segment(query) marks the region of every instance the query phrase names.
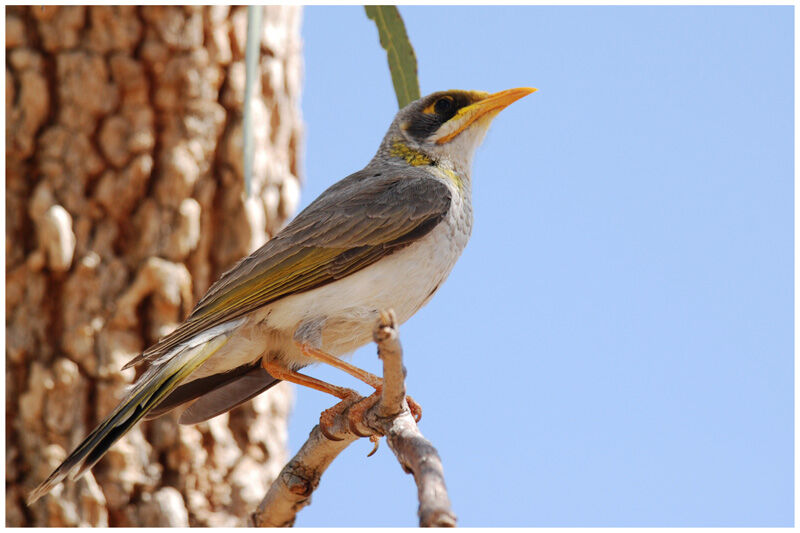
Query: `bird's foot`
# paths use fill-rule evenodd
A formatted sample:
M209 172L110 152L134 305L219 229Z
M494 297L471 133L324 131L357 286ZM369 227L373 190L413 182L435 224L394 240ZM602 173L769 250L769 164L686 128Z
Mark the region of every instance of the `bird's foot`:
M325 437L333 441L340 441L344 439L334 436L332 429L334 427L335 419L356 404L360 403L363 399L355 390L347 389L347 397L343 398L340 402L320 413L320 430Z
M365 398L360 396L355 390L345 389L347 395L338 403L320 414L320 430L326 438L335 441L339 441L343 439L335 436L334 431L336 418L342 415L346 416L348 427L351 433L360 437L368 437L376 445L369 457L377 450L379 437L372 428L366 425L365 420L366 412L380 402L382 389L379 387L369 396ZM410 396L405 397L412 416L417 423L421 419L422 409L416 401Z
M422 414L422 408L410 395L406 395L406 400L410 411L414 419L417 423L421 420Z
M359 427L367 427L364 423L364 416L366 412L380 401L381 395L381 389L377 388L374 393L367 397L363 398L352 406L347 415L349 428L352 433L361 437L372 437L375 433L369 428L369 434L359 430Z
M360 400L352 406L347 415L349 428L353 434L363 437L368 437L370 441L375 445L367 456L370 457L376 453L379 446L381 435L373 432L369 427L370 433L365 433L358 428L361 427L367 427L364 421L364 416L366 412L380 401L381 391L379 387L375 392L368 397Z
M361 399L351 407L347 414L349 429L356 435L363 437L369 437L373 440L374 435L371 428L369 434L359 430L359 427L367 427L364 421L364 416L367 411L373 407L380 401L382 389L379 387L369 397ZM422 408L412 397L407 395L406 400L412 416L417 423L422 417Z

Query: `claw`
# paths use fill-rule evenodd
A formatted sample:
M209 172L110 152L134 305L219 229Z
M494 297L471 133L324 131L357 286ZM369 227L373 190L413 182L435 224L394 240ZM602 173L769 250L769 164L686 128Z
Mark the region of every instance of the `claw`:
M330 433L327 426L320 422L320 430L324 437L325 436L328 440L335 441L341 441L344 439L335 436Z
M320 416L319 426L322 433L328 440L337 441L343 440L342 438L336 437L331 433L330 429L333 425L335 417L339 414L341 407L344 402L340 402L332 407L322 412Z
M422 414L422 408L411 396L407 395L406 400L410 411L414 419L417 423L421 420Z
M331 430L337 416L341 415L354 404L360 403L361 397L355 391L351 391L351 396L342 400L338 403L322 412L320 415L320 420L319 424L321 433L328 439L334 441L340 441L344 439L334 436Z
M348 422L351 432L361 437L372 437L373 433L365 434L358 430L358 425L363 419L365 412L376 404L380 399L380 390L376 390L372 395L357 402L350 410L348 414Z
M373 450L367 455L368 458L375 454L378 450L380 441L380 437L376 435L373 435L369 437L369 441L373 442L374 446Z

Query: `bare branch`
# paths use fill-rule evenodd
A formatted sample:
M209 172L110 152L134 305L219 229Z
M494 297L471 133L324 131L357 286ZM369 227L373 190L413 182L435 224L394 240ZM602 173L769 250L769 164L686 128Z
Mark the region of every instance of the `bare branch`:
M382 312L373 332L373 339L378 347L378 356L383 362L384 387L381 393L378 414L385 419L402 413L406 396L405 381L405 371L402 361L402 348L400 344L395 314L390 310Z
M379 357L383 360L384 384L380 402L377 407L377 416L373 418L368 412L369 422L377 421L380 425L377 429L387 437L387 442L405 471L413 474L418 488L419 510L419 526L424 527L456 527L456 517L452 510L446 488L442 463L437 451L434 447L421 433L406 401L405 394L405 373L402 361L402 348L399 341L396 319L393 311L383 312L373 334L373 338L378 345Z
M318 485L322 474L337 456L351 443L360 438L349 431L345 417L340 416L335 419L332 429L332 435L342 440L331 440L324 436L319 425L314 427L307 440L298 452L286 465L271 486L266 495L251 518L255 527L291 527L294 523L298 511L310 504L311 495Z
M327 431L334 440L325 437L319 425L314 427L307 441L295 456L283 469L252 517L254 526L293 526L298 511L310 503L310 496L318 485L322 474L340 452L361 436L387 436L387 442L404 470L414 475L418 490L419 506L419 525L423 527L455 527L457 518L452 511L445 484L442 463L435 448L420 432L415 419L419 414L419 407L405 395L405 373L394 311L382 312L373 334L383 366L384 383L381 391L367 398L357 398L345 409L335 416Z

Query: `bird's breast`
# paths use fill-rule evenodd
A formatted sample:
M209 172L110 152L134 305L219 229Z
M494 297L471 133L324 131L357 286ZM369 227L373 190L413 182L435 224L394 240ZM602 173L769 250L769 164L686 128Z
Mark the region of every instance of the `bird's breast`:
M406 321L429 300L448 276L469 239L472 220L470 207L459 197L453 203L448 213L436 227L417 241L387 256L359 271L316 289L284 298L269 306L267 321L270 327L289 332L308 331L307 337L300 340L309 342L334 355L344 355L371 341L372 328L379 312L392 307L401 323ZM319 328L303 326L320 324Z

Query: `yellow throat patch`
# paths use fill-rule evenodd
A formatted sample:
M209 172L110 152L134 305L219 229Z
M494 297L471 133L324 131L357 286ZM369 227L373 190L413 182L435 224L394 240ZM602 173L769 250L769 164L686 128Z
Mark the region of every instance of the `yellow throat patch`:
M429 157L411 148L399 140L394 142L389 152L390 156L404 159L410 166L427 166L431 165L443 176L456 186L460 190L464 189L462 180L454 171L447 169L438 167Z

